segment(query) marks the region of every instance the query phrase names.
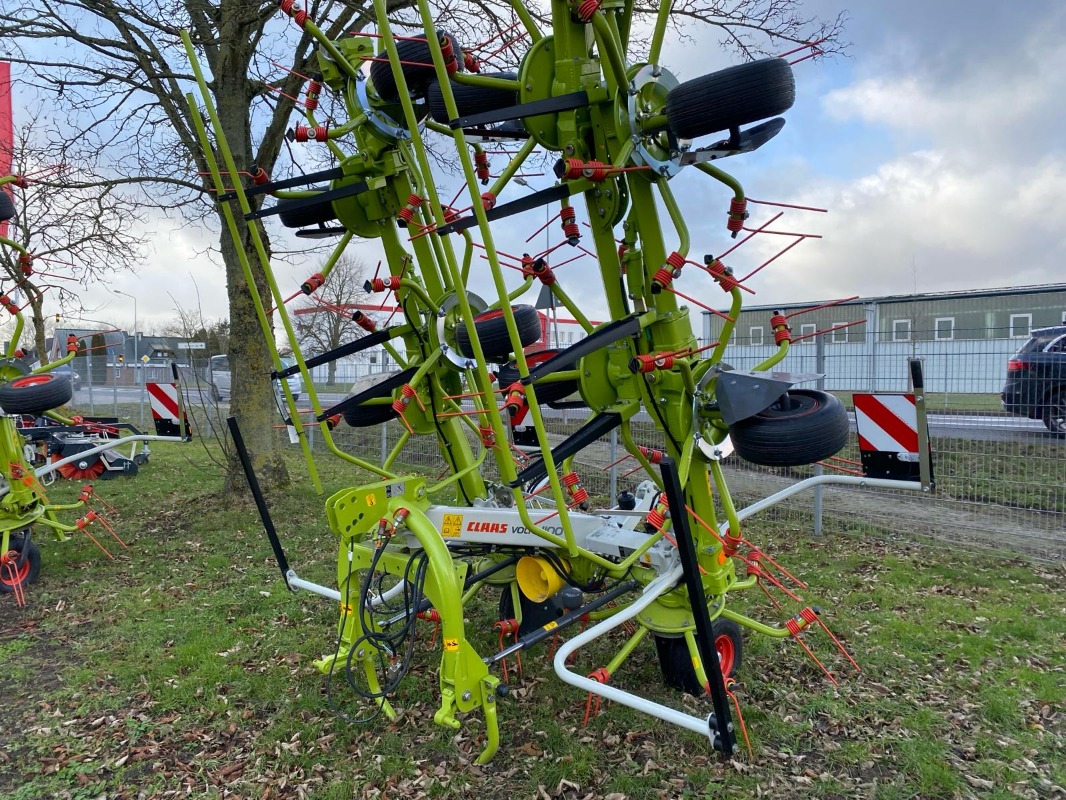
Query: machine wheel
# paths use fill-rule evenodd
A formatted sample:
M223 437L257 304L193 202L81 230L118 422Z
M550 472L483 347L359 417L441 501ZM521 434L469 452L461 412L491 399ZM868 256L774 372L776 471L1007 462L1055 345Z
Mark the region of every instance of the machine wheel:
M518 103L518 89L510 90L472 86L452 82L451 86L459 116L468 116L513 106ZM428 86L428 103L431 117L437 122L447 125L450 121L439 82L435 81ZM499 73L483 73L484 77L517 80L517 72L501 72Z
M578 381L568 381L537 384L535 388L536 394L540 403L547 404L559 401L578 391ZM511 360L497 371L497 379L500 389L504 390L512 384L520 380L520 376L516 362ZM526 355L527 366L531 369L557 355L561 351L554 349L550 349Z
M678 138L689 139L739 126L781 114L793 105L795 97L795 86L791 67L785 59L771 58L741 64L690 80L674 88L667 97L665 112L671 132Z
M698 683L686 642L683 637L673 637L655 636L656 648L662 674L667 685L692 695L699 696L705 694L705 688ZM718 653L720 667L725 678L735 677L742 664L743 640L740 627L736 622L720 618L712 623L715 646Z
M343 412L343 419L349 426L357 428L372 427L389 421L397 416L391 405L382 404L361 405ZM367 376L356 381L349 392L349 396L371 389L377 383L381 383L380 391L376 392L366 399L375 399L379 397L392 397L392 390L388 384L388 379L398 373L394 371L383 376L379 375Z
M14 218L16 214L16 210L12 198L8 195L6 191L0 191L0 221L7 221Z
M327 200L308 206L290 209L286 207L297 203L297 199L282 199L277 201L277 207L282 209L278 215L282 225L288 228L306 228L337 219L337 215L333 208L332 202ZM302 198L299 202L303 202Z
M29 375L17 378L0 387L0 405L8 414L30 414L35 416L63 405L71 400L73 391L69 377L45 373L36 375Z
M503 363L513 351L502 310L493 310L474 317L475 329L485 357L491 363ZM525 347L537 342L541 336L541 322L539 313L533 306L525 305L512 306L521 344ZM469 336L465 324L458 324L456 331L456 340L459 352L470 359L474 356Z
M35 543L28 538L28 530L18 534L12 533L9 538L9 549L7 553L0 555L0 593L12 593L19 585L23 587L34 582L38 579L41 568L41 554Z
M435 71L428 41L401 40L396 42L399 59L405 63L400 66L410 93L413 97L425 96L429 83L435 79ZM370 70L370 80L379 97L388 104L399 101L399 93L386 50L377 55L379 60L373 63ZM463 63L463 56L455 37L450 34L442 33L449 39L461 70Z
M818 390L792 389L768 408L731 426L730 436L738 454L751 463L773 467L787 467L811 464L838 453L845 445L849 432L849 422L846 410L840 401L830 394Z
M1043 422L1050 432L1060 437L1066 437L1066 392L1060 391L1052 396L1049 403L1045 408L1043 412Z

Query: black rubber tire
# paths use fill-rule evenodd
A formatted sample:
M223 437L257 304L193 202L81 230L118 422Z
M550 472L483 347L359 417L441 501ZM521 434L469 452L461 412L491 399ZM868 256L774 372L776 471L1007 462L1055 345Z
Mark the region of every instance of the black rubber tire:
M479 87L456 83L451 84L459 115L463 117L518 105L518 91ZM448 124L451 120L447 113L439 81L433 81L428 88L428 105L432 119L441 124ZM517 73L511 72L484 73L484 77L492 77L513 80L517 79Z
M511 345L502 311L494 310L475 317L475 329L485 357L489 363L505 363L512 352ZM533 306L525 305L512 306L521 344L523 348L533 344L541 338L542 332L540 315ZM465 325L461 323L456 328L456 342L460 353L469 358L474 357L470 339Z
M699 77L681 84L670 91L665 107L669 128L676 138L691 139L779 115L792 106L795 98L795 86L791 67L785 59L773 58L745 63Z
M681 637L667 637L655 635L657 654L665 685L698 697L705 694L705 688L697 681L695 672L685 639ZM720 618L711 623L716 645L718 650L720 663L725 678L735 677L741 668L743 659L743 639L740 627L736 622ZM727 663L726 646L732 647L731 663Z
M843 404L832 395L818 390L792 389L772 406L731 426L730 436L738 455L750 463L772 467L788 467L812 464L836 454L846 445L849 433L849 420Z
M278 216L283 226L290 228L305 228L332 221L338 218L331 201L324 201L300 208L287 208L298 201L294 199L278 199L277 206L280 210ZM321 186L314 188L323 190Z
M1042 419L1045 425L1052 434L1061 437L1066 437L1066 392L1062 391L1055 393L1049 400L1049 404L1044 408Z
M20 559L25 551L26 560L15 580L5 567L0 570L0 594L12 593L17 585L24 587L37 581L41 570L41 554L35 543L31 540L27 541L26 532L18 533L11 532L9 539L9 552L14 551L18 553Z
M10 195L4 190L0 188L0 221L7 221L13 219L16 214L14 203Z
M398 416L394 409L389 404L376 404L372 405L361 405L343 412L342 416L346 424L355 428L362 428L375 426L390 421ZM388 379L397 373L387 373L381 383L380 390L372 393L366 399L373 399L381 397L392 397L393 390L388 386ZM357 381L348 395L364 391L372 387L359 387L359 381ZM367 376L364 380L380 376Z
M429 85L436 77L428 42L422 41L398 40L396 44L399 59L404 62L416 62L400 65L411 96L417 98L425 96ZM370 80L380 99L387 103L394 103L399 101L399 93L386 52L383 51L377 55L379 60L373 62L370 71ZM463 55L454 36L446 33L441 33L449 39L461 70L463 66Z
M69 402L73 396L73 391L69 377L45 373L37 375L31 375L13 379L0 387L0 405L7 414L26 414L37 415L59 407Z
M540 403L547 404L559 401L577 392L579 388L578 380L547 383L536 383L535 388L536 395ZM505 390L514 383L520 380L520 376L516 362L512 360L501 367L496 373L498 384L501 390ZM554 349L549 349L526 355L527 367L532 368L556 355L561 351Z

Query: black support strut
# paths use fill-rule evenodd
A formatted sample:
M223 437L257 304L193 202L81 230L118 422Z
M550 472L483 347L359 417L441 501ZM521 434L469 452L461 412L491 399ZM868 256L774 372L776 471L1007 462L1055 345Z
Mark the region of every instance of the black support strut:
M710 733L714 747L728 759L737 747L724 680L714 640L714 634L707 607L706 597L700 574L695 545L691 535L687 505L675 461L669 457L664 457L660 466L664 489L682 566L695 626L698 651L707 675L714 712Z

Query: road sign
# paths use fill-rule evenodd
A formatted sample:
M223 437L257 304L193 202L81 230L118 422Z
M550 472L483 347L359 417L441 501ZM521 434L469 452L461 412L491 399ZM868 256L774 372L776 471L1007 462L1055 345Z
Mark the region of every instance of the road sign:
M206 343L202 342L177 342L177 349L182 350L206 350Z
M146 354L141 357L141 361L146 364L150 361L150 357Z

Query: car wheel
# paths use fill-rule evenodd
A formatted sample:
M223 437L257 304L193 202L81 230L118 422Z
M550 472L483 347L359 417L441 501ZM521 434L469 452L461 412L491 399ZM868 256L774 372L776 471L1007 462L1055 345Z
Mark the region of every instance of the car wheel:
M425 97L429 83L436 77L429 44L423 39L397 40L396 46L406 84L412 97ZM370 68L370 77L372 85L380 98L387 103L394 103L399 101L399 92L386 51L381 51ZM450 34L441 32L441 36L449 40L461 70L463 63L462 52L455 37Z
M70 380L65 376L45 373L17 378L0 387L0 405L9 414L26 414L37 415L64 405L72 399L73 391Z
M12 593L19 587L23 587L36 581L41 569L41 554L35 543L30 540L28 528L19 534L12 533L9 538L9 552L0 555L0 593Z
M1045 407L1043 414L1043 422L1050 432L1060 437L1066 437L1066 392L1061 391L1053 395L1048 406Z
M770 407L731 426L730 436L738 455L751 463L772 467L788 467L812 464L836 454L846 445L849 432L849 422L846 410L840 401L832 395L818 390L791 389Z
M459 116L464 117L517 105L517 87L513 90L489 88L452 83L452 90ZM447 124L451 121L447 112L440 84L435 81L428 86L428 103L431 117L438 123ZM501 72L497 73L485 73L483 77L489 77L513 80L517 80L517 74L513 72Z

